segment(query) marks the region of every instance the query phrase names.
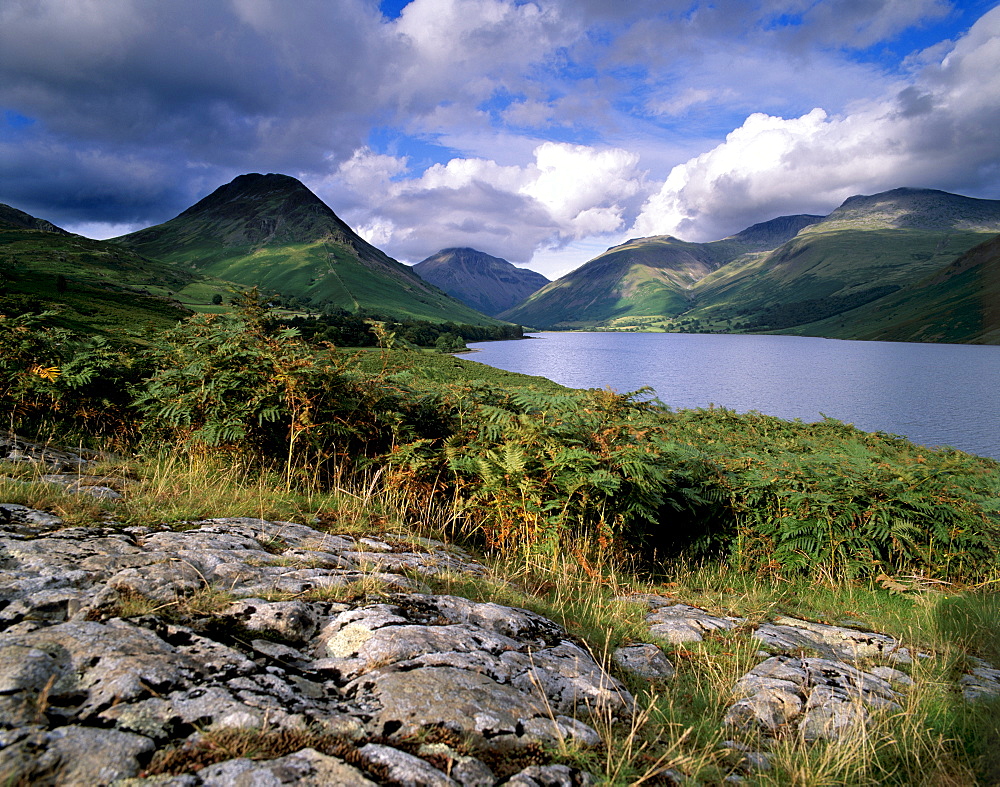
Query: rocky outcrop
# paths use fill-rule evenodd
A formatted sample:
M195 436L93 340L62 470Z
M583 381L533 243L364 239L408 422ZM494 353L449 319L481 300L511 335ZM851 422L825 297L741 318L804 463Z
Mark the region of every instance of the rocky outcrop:
M436 575L485 577L488 570L459 548L421 537L337 535L301 524L250 518L224 518L150 527L67 527L56 515L13 504L0 504L0 782L48 785L124 785L342 784L574 786L593 783L593 776L552 761L551 751L600 747L609 727L632 716L634 701L625 686L559 625L529 610L430 591ZM727 782L769 767L769 743L792 734L808 741L848 741L876 715L904 707L914 661L930 657L884 634L785 617L757 623L681 604L676 598L647 594L618 599L638 604L651 641L626 644L610 653L609 665L628 681L650 681L669 693L675 668L665 651L685 659L688 644L715 637L737 638L760 648L756 665L736 681L723 723L727 736L720 759L732 767ZM91 468L88 458L16 441L0 445L8 459L79 477ZM1000 669L972 658L955 691L969 702L1000 695ZM667 767L655 777L664 783L684 783L684 774Z
M674 598L645 594L625 598L648 607L645 619L653 636L674 644L702 641L711 631L731 631L741 626L766 649L758 652L762 660L733 685L733 703L724 717L725 728L749 741L728 740L719 745L734 769L728 781L741 782L740 773L769 770L768 743L793 733L808 741L851 741L875 713L901 710L914 679L897 667L909 667L916 658L931 658L930 654L911 651L893 637L850 627L829 625L782 616L754 626L744 619L712 615L704 610L678 603ZM970 659L972 670L959 678L958 687L966 701L1000 697L1000 671L980 659Z
M31 481L59 485L71 492L90 495L99 499L121 499L123 489L127 483L124 479L104 474L95 474L91 471L96 467L98 457L96 453L80 450L74 453L48 445L30 442L12 434L0 435L0 461L28 465L37 469L38 473ZM10 478L0 477L0 481L17 482Z
M363 538L328 534L300 524L241 518L190 522L184 530L141 527L63 527L57 517L8 503L0 511L0 779L45 784L105 784L139 776L165 752L172 752L176 785L252 783L351 784L583 784L589 777L572 769L547 765L542 750L565 743L587 747L602 742L589 719L628 717L633 703L630 694L558 625L529 611L428 592L423 579L442 572L482 575L486 570L461 551L427 539ZM308 732L326 743L262 761L237 756L182 775L185 746L194 762L205 738L222 730L274 735Z

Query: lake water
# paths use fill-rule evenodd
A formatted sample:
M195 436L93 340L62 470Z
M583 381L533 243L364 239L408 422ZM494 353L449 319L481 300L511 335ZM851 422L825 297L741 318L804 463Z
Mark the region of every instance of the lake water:
M544 377L574 388L611 388L622 393L650 385L662 401L674 409L720 406L742 412L753 410L783 418L816 421L826 415L867 430L900 434L922 445L947 445L1000 460L1000 347L963 345L849 341L787 336L643 333L557 333L533 334L529 340L476 343L469 346L478 351L466 358L511 371Z

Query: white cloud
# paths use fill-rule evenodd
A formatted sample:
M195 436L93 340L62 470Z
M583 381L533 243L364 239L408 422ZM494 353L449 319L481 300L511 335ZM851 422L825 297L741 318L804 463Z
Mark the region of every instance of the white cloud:
M997 12L989 13L960 41L926 49L894 69L851 53L940 16L949 6L944 0L629 0L411 0L397 19L384 19L375 0L0 0L0 105L30 125L1 125L0 199L30 206L57 223L163 221L242 171L282 171L300 177L364 235L397 256L414 261L447 245L472 245L519 262L580 246L591 235L612 236L631 226L710 237L783 212L822 211L850 193L905 184L963 187L997 175Z
M515 92L530 81L530 66L544 61L556 47L566 45L580 33L579 28L563 19L548 4L518 3L507 0L412 0L390 27L401 46L401 53L395 65L391 88L394 99L404 112L426 114L442 104L474 105L478 101L489 98L496 90L505 89Z
M821 108L789 119L759 113L751 115L717 147L674 168L659 191L648 199L633 228L638 235L675 234L689 240L712 240L782 213L827 212L853 193L871 193L904 185L953 188L959 185L997 185L1000 144L1000 16L1000 7L985 15L940 63L921 72L911 86L878 100L855 106L850 113L830 116Z
M642 189L642 176L637 170L639 160L637 155L621 149L596 150L587 146L548 142L535 149L535 164L528 171L531 179L521 188L521 193L527 194L545 205L555 220L563 227L575 226L574 237L582 237L589 233L587 226L603 226L598 232L613 232L620 224L621 203L636 195Z
M642 173L637 170L638 156L620 149L601 149L562 143L544 143L534 150L534 161L525 166L501 165L485 158L460 158L432 166L415 179L393 180L406 164L399 159L360 150L339 168L337 175L323 183L320 194L352 193L350 218L370 241L377 237L388 252L409 261L418 261L444 247L471 246L516 262L527 262L539 245L560 243L621 230L625 210L633 213L644 194Z
M341 182L357 193L368 193L389 188L392 178L407 172L407 158L374 153L370 148L365 147L355 150L351 158L339 165L337 176Z
M102 240L121 236L145 228L147 224L103 222L83 222L64 226L63 228L69 232L93 239Z

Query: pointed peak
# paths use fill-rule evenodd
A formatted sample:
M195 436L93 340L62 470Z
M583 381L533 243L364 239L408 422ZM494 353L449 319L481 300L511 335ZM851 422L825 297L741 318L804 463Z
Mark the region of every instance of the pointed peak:
M293 198L302 203L317 202L328 210L324 203L299 180L287 175L271 173L265 175L257 173L250 173L238 176L228 183L221 186L183 212L181 216L196 214L203 211L215 209L220 205L264 198Z

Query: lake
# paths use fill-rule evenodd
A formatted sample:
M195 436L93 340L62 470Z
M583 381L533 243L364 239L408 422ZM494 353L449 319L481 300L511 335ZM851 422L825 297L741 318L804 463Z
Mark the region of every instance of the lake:
M527 340L474 343L469 346L477 351L466 358L506 370L544 377L573 388L611 388L622 393L650 385L660 400L674 409L722 406L739 412L756 411L788 419L814 421L829 416L869 431L881 431L902 435L921 445L947 445L1000 460L1000 346L850 341L787 336L650 333L582 333L554 332L534 334Z

